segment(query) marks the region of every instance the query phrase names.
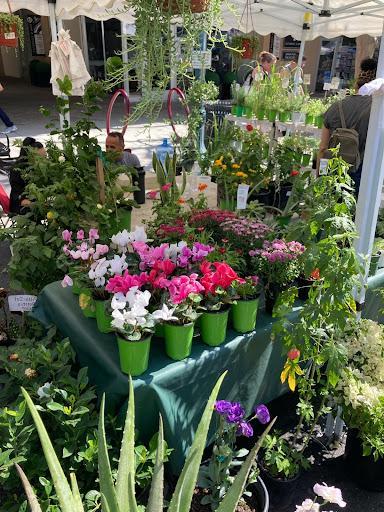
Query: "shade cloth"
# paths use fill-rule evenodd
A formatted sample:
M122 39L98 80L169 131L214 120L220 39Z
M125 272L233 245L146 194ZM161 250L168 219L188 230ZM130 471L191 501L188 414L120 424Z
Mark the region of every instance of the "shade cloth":
M242 402L248 412L258 403L267 403L282 394L287 389L281 385L279 378L284 361L281 344L278 340L271 342L270 335L273 321L271 317L259 310L256 331L247 335L239 335L232 331L228 333L226 343L220 347L210 348L195 339L191 357L181 362L173 362L165 354L162 340L152 340L149 370L141 376L134 378L136 405L136 426L139 431L140 440L147 442L158 429L158 414L162 413L166 440L173 451L170 461L171 469L176 473L180 471L187 450L191 444L197 425L210 392L219 375L227 369L228 373L221 390L219 398ZM79 309L77 296L73 295L69 288L63 289L59 283L52 283L44 288L35 305L32 315L47 326L55 324L63 335L69 337L82 366L88 367L90 382L96 386L99 395L105 391L107 407L111 413L125 414L128 392L128 379L120 370L117 345L113 334L101 334L97 329L95 320L85 318ZM364 316L380 321L384 317L380 311L383 305L373 289L384 287L384 271L381 272L368 282L371 289L368 294ZM297 315L298 307L292 315L292 319Z

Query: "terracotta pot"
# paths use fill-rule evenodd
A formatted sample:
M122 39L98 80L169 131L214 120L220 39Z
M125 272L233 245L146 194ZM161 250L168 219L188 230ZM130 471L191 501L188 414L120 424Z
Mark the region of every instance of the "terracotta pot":
M13 25L5 31L3 26L1 24L0 26L0 46L4 46L8 47L17 48L19 44L17 29L16 25Z

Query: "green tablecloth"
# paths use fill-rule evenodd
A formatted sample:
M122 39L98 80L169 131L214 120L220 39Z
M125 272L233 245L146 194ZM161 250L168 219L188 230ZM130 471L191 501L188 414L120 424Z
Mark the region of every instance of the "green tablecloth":
M190 445L207 399L218 377L223 371L228 370L219 398L239 401L250 411L254 405L269 402L283 393L286 388L282 386L279 379L284 360L280 341L270 342L272 318L259 310L256 331L248 335L238 335L231 330L228 334L226 343L216 348L210 348L198 341L194 341L191 357L181 362L172 362L165 354L162 341L154 339L152 343L149 369L145 374L134 379L136 403L136 423L141 439L145 442L157 431L159 412L163 416L166 441L174 450L170 460L172 470L178 473L183 463L186 451ZM96 386L99 394L106 392L107 406L112 413L125 412L128 392L128 378L120 370L117 345L113 334L101 334L97 329L95 320L85 318L79 309L77 296L73 295L70 289L63 289L59 283L52 283L43 289L32 314L47 326L53 323L58 327L63 336L69 337L82 366L88 367L90 382ZM364 316L378 320L383 319L380 313L381 301L371 290L384 286L384 271L370 280Z

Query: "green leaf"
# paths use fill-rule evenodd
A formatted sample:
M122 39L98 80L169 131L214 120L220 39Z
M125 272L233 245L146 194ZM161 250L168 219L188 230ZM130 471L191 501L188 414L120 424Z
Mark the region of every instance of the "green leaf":
M134 449L135 437L135 410L134 391L132 379L133 378L129 377L129 398L121 449L116 486L116 495L119 506L120 512L137 512L137 505L135 497L135 491L134 487L135 477L135 453Z
M228 490L218 508L217 507L217 512L235 512L240 498L243 494L252 465L255 463L255 459L258 452L263 443L266 436L274 425L276 418L274 418L262 434L242 465L231 486Z
M70 473L70 478L72 490L73 495L76 508L76 512L84 512L84 508L83 508L81 495L80 495L76 478L76 476L74 473Z
M71 490L55 452L47 432L39 414L28 393L23 387L21 390L28 406L37 429L44 453L52 478L59 502L63 512L75 512L76 510L75 504Z
M148 502L146 510L148 512L163 512L163 497L164 491L163 487L164 483L164 467L163 463L164 457L164 442L163 425L162 418L160 415L159 422L158 445L156 455L156 459L154 467L152 480Z
M209 398L202 417L198 426L193 443L190 449L184 466L178 481L167 512L189 512L203 454L206 444L209 427L214 408L214 404L216 400L223 380L227 372L224 372L218 380Z
M22 482L31 510L31 512L42 512L42 510L39 504L36 496L33 489L21 467L17 464L15 464L16 469Z
M106 440L104 419L105 401L105 394L104 394L101 402L99 422L98 439L98 456L99 474L102 509L111 512L120 512L120 511L113 482Z

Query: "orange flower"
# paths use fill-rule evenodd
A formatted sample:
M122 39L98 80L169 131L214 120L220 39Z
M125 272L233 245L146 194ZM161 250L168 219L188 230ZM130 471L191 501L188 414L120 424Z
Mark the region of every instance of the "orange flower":
M320 278L320 272L319 268L316 268L311 272L310 277L315 280L321 279Z
M198 187L199 192L202 192L206 190L208 186L208 185L204 183L200 183L199 182Z
M247 174L240 171L236 173L236 176L242 178L247 178L248 176Z
M182 197L180 197L177 201L178 204L185 204L186 200Z
M240 167L240 165L235 163L233 165L232 163L232 168L237 169L241 168Z
M222 169L225 170L227 169L227 165L222 165Z

